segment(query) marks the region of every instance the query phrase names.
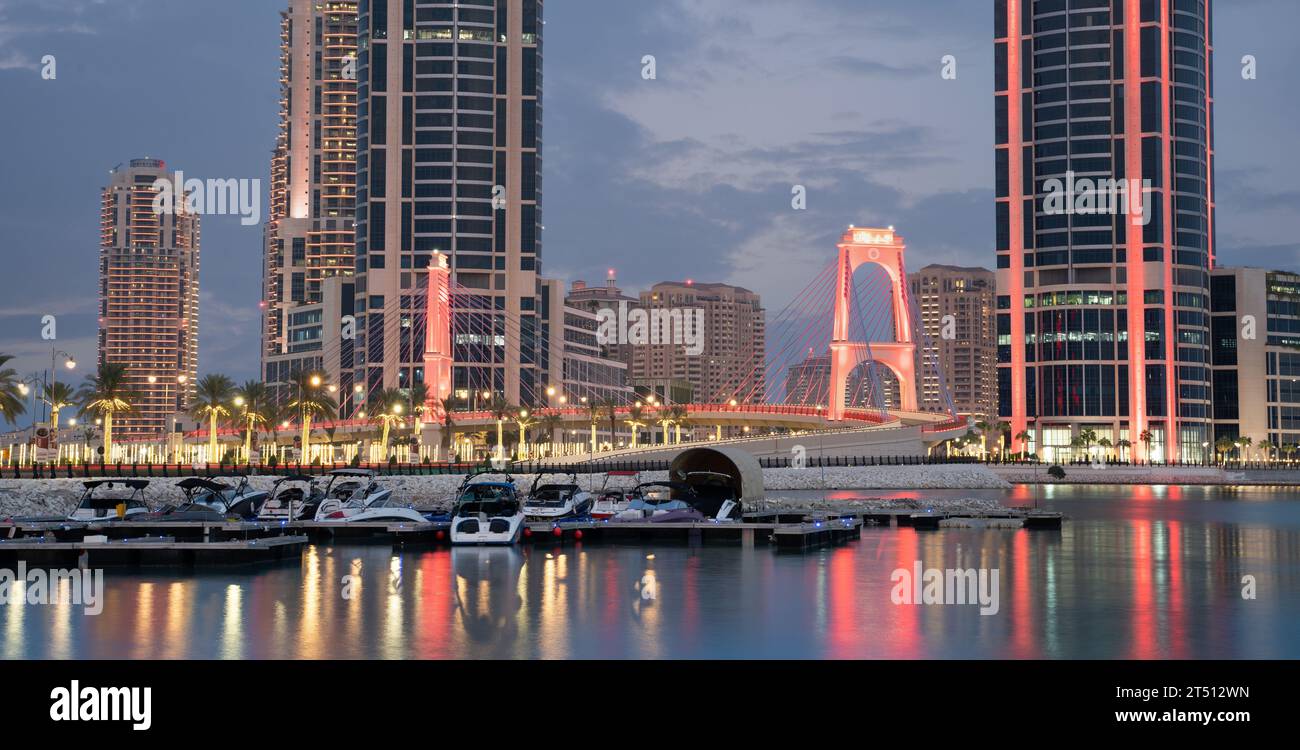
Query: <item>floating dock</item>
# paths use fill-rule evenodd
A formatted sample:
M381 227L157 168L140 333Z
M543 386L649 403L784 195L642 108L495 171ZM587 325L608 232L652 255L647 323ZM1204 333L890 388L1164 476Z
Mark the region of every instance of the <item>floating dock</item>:
M669 543L692 545L730 545L750 548L761 545L769 545L782 550L807 551L860 538L863 524L859 519L841 519L804 522L802 517L797 523L747 522L707 522L673 523L594 521L565 523L537 522L527 524L524 539L525 543L543 544L548 542Z
M302 549L308 542L307 537L294 535L260 539L203 542L179 541L170 537L146 537L124 540L64 542L30 538L0 540L0 563L15 564L20 560L26 563L73 568L130 567L162 566L188 568L203 566L246 565L286 561L300 562Z
M343 523L333 522L298 521L288 525L293 531L307 535L312 541L328 543L344 543L361 544L370 543L389 544L400 547L441 544L448 541L450 523L385 522L381 521Z

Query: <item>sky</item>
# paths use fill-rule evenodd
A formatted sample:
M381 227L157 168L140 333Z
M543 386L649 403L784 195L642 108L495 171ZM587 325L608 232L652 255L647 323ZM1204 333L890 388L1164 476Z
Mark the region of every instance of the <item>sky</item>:
M774 315L832 260L845 226L894 226L907 239L910 269L930 263L993 266L992 1L982 0L548 0L544 40L544 274L599 284L612 266L624 290L635 292L661 280L730 282L756 290ZM57 315L57 347L79 359L79 379L94 364L99 192L113 167L141 157L161 158L193 178L262 179L264 202L278 110L279 0L0 0L0 353L16 355L11 366L26 374L48 367L51 343L41 339L41 316ZM1215 5L1219 258L1225 264L1300 269L1297 122L1300 118L1300 47L1294 41L1300 10L1296 0L1218 0ZM249 379L257 375L262 230L233 216L206 216L202 228L200 370ZM795 185L807 189L806 211L790 205ZM56 57L56 79L41 78L44 55ZM1255 57L1258 77L1243 80L1241 59ZM957 58L955 81L940 76L947 55ZM656 77L643 78L645 56L654 56Z

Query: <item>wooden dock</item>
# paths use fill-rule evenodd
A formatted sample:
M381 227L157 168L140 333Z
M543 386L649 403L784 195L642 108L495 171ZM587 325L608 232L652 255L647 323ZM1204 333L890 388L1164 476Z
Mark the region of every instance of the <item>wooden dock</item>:
M204 566L246 565L287 561L300 562L302 549L309 542L306 536L280 536L273 538L203 542L179 541L170 537L149 537L125 540L63 542L32 538L0 540L0 563L15 564L20 561L30 564L58 566L67 568L132 567L163 566L185 568Z

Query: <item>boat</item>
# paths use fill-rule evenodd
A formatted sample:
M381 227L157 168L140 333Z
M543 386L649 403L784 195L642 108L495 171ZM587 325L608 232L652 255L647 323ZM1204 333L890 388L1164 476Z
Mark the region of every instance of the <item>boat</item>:
M102 521L123 520L150 513L150 509L144 498L144 491L150 484L148 480L131 479L91 480L83 483L85 490L76 507L66 519L70 521ZM119 515L119 505L123 509Z
M524 512L529 520L546 521L557 521L585 517L589 515L594 504L594 497L590 492L583 490L577 482L576 474L570 474L568 482L540 484L544 478L557 475L544 472L538 474L523 505Z
M517 489L510 476L505 475L505 481L473 481L491 472L468 475L458 491L451 519L451 541L454 546L477 545L512 545L518 542L522 534L526 517Z
M627 509L613 515L610 520L617 522L686 523L706 521L706 516L693 506L697 498L692 487L684 482L668 481L641 483L628 494L629 500Z
M247 475L240 473L222 473L209 475L206 479L212 482L220 483L224 480L234 480L234 486L223 491L223 498L230 511L246 518L253 519L259 514L261 508L270 497L270 492L253 488Z
M642 483L631 492L627 509L612 516L613 521L637 521L657 523L685 523L710 520L721 521L738 521L742 519L743 507L732 475L709 471L681 473L678 480Z
M329 521L338 520L344 523L389 522L429 523L429 518L409 504L403 504L393 499L391 493L386 496L378 499L363 507L356 506L361 500L351 500L342 510L335 512L346 514L341 518L327 518L322 520ZM359 509L357 513L346 515L348 511Z
M317 484L317 478L305 475L294 475L279 479L274 484L268 500L263 504L257 517L259 521L283 522L296 520L313 519L320 504L326 495Z
M314 521L334 521L343 520L358 513L374 504L386 501L392 496L392 490L379 485L377 481L378 473L372 470L360 469L340 469L331 472L320 503L313 517Z
M190 477L182 480L175 485L183 492L184 500L176 505L168 504L156 512L136 515L126 519L132 521L185 522L199 522L218 523L251 520L257 516L245 514L252 508L247 499L234 493L235 488L209 478Z
M632 499L632 490L639 484L640 472L634 471L611 471L606 473L601 489L595 495L595 500L591 513L592 517L597 520L603 520L611 518L631 508ZM619 480L631 477L631 486L620 486ZM610 485L613 479L615 484Z

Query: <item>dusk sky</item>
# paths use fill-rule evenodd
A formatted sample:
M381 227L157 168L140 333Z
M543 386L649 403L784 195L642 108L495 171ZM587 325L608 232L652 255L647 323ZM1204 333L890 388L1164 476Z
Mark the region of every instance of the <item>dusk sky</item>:
M911 269L933 262L993 266L993 8L984 0L548 0L545 35L544 272L550 277L599 283L612 265L626 291L673 278L728 282L755 289L774 314L831 259L845 225L893 225L908 239ZM0 175L0 249L6 262L0 284L0 352L18 355L12 366L24 374L48 367L50 343L40 340L41 315L58 315L58 346L77 356L79 381L94 365L99 193L114 166L149 155L193 177L261 179L264 203L277 124L280 0L0 0L0 133L5 147ZM1215 4L1218 250L1221 263L1299 269L1300 169L1295 124L1300 117L1299 3L1294 0L1220 0ZM205 216L202 229L200 370L248 378L257 376L262 229L230 216ZM808 210L791 209L791 187L808 187ZM57 79L42 80L40 60L49 53L57 58ZM1258 80L1242 80L1242 56L1258 58ZM644 55L656 55L658 80L641 79ZM941 79L941 58L956 56L958 79Z

